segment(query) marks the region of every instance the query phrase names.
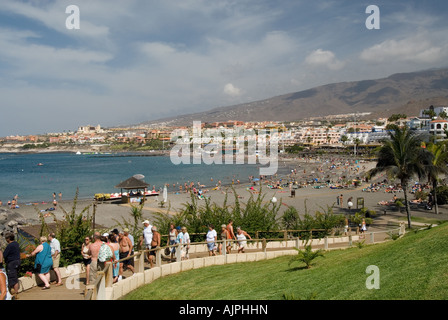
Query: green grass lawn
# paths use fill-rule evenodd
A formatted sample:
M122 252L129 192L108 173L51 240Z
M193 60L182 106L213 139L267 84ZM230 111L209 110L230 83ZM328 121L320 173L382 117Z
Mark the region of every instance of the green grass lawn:
M314 298L328 300L333 299L366 300L376 299L381 300L448 299L448 250L447 246L448 232L448 225L446 224L430 229L409 233L399 240L357 248L327 252L324 258L318 258L311 269L304 269L302 264L295 263L289 266L291 255L270 260L215 266L193 270L161 278L128 294L124 299L135 300L146 300L150 299L163 300L282 300L285 295L290 298L301 299ZM379 289L366 289L366 281L370 274L365 271L370 264L379 267Z
M446 221L435 218L417 217L411 216L411 222L419 222L421 223L437 225L446 222ZM401 217L397 219L399 220L402 221L407 221L407 217ZM419 228L419 226L416 227Z

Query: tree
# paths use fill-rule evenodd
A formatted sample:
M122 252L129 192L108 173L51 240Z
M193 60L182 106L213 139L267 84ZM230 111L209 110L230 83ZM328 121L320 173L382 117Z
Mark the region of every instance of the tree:
M441 111L438 116L443 119L447 119L448 118L448 114L444 111Z
M425 110L421 113L424 115L426 115L430 117L431 118L435 117L436 115L435 111L432 109L428 109L426 110Z
M391 115L388 119L388 122L394 122L400 119L404 119L408 117L407 116L406 114L395 114Z
M414 134L407 126L401 127L395 126L393 131L389 131L390 139L385 139L377 154L378 160L375 168L369 171L370 178L381 172L386 172L390 175L400 180L404 195L408 223L408 227L411 228L410 211L407 192L409 180L416 175L420 178L425 175L425 166L422 159L428 159L428 151L421 147L423 140L421 136Z
M425 163L428 176L428 181L432 183L432 190L434 198L434 206L435 214L438 214L437 194L438 176L441 174L448 174L447 162L448 164L448 155L446 151L446 144L429 144L426 148L430 154Z

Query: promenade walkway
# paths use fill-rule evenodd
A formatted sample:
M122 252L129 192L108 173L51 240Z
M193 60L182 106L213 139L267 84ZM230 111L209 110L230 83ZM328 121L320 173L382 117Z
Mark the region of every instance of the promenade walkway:
M85 274L83 273L78 276L64 279L64 285L60 286L52 285L49 290L42 290L42 287L34 287L19 294L19 300L84 300L85 288ZM375 222L368 230L364 237L357 241L363 241L367 244L371 243L373 236L375 244L390 239L387 231L393 228L392 224L397 225L401 222L405 214L398 214L393 214L383 215L375 218ZM328 245L328 250L346 248L349 246L348 242L339 242ZM190 259L200 258L209 256L207 252L190 253ZM266 251L285 250L293 248L267 248ZM122 278L131 277L133 272L125 271ZM423 223L413 222L413 225L423 227L427 226L427 223ZM249 249L245 252L251 252L260 251L261 247L257 249ZM151 268L146 261L144 265L145 270ZM313 246L313 248L323 248L323 244ZM169 263L165 257L161 264ZM234 249L231 254L239 254Z
M19 300L84 300L85 288L85 273L83 273L78 276L64 279L62 286L51 285L50 290L42 290L42 287L34 287L19 294ZM327 246L329 250L348 248L348 242L341 242L339 243L334 243ZM384 241L387 237L387 233L380 233L375 235L375 243ZM207 252L196 253L190 254L190 259L200 258L209 256ZM292 250L292 246L291 248L267 248L265 251ZM127 278L133 276L131 271L128 270L123 272L123 278ZM260 253L261 248L257 249L247 249L246 253L259 251ZM145 270L150 268L150 264L145 261L144 266ZM316 249L324 247L324 244L318 245L312 247ZM166 264L170 262L164 257L163 258L162 264ZM238 255L237 250L232 250L232 255ZM365 237L367 243L370 241L367 233ZM374 230L378 232L379 228ZM374 231L372 227L372 232Z

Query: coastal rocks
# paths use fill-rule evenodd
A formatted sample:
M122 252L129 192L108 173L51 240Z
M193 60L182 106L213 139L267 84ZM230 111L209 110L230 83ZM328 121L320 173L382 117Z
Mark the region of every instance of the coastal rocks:
M3 236L8 232L12 232L17 233L17 228L21 225L25 225L29 223L20 213L16 212L14 212L11 210L3 208L0 208L0 235Z

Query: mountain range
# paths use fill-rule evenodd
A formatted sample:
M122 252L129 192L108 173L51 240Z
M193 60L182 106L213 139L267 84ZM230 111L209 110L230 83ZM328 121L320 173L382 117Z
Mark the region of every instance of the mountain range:
M297 92L276 96L268 99L224 107L219 107L204 112L182 115L145 122L139 125L146 125L163 124L173 126L191 126L193 121L210 122L219 122L232 120L247 121L289 121L302 120L312 117L321 117L331 115L370 112L369 118L387 117L395 113L405 114L409 116L418 116L421 109L427 108L431 105L438 106L448 106L448 68L405 73L398 73L382 79L333 83Z

